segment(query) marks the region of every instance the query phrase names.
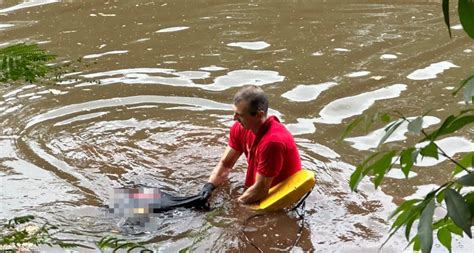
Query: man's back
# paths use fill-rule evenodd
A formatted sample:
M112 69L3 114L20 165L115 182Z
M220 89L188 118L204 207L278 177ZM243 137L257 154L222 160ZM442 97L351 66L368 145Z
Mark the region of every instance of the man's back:
M245 184L248 188L255 183L257 173L267 177L273 177L272 186L277 184L301 169L301 160L294 140L290 132L279 121L275 116L269 116L256 135L252 131L245 129L237 122L232 126L229 141L229 146L238 151L245 153L248 163L248 167Z

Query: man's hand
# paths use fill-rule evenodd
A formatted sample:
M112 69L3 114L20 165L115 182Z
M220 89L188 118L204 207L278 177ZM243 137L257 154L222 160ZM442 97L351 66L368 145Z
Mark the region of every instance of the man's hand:
M210 197L212 192L215 188L215 187L212 183L208 182L203 187L200 193L200 195L201 199L200 199L202 204L205 205Z
M252 204L265 198L268 194L268 192L270 188L273 177L266 177L262 175L258 172L257 175L256 182L250 187L238 198L238 202L244 204Z

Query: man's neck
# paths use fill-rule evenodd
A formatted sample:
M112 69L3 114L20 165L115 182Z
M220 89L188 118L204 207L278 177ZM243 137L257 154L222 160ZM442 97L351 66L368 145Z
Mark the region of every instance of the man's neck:
M265 114L265 116L260 119L262 120L260 120L258 125L253 129L250 130L256 135L258 134L258 132L264 124L266 121L268 117Z

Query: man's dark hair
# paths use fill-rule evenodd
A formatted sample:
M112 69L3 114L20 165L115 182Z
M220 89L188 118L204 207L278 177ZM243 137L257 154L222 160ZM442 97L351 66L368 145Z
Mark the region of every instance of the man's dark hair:
M235 94L234 99L234 105L236 105L243 101L248 105L248 113L254 117L258 111L262 111L267 114L269 103L268 98L262 89L254 85L249 85L242 88Z

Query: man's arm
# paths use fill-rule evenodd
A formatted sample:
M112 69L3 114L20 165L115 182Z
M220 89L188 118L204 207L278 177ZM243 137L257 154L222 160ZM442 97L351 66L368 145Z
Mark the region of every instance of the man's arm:
M258 173L257 172L256 181L256 182L243 193L238 199L239 202L245 204L251 204L263 199L267 196L272 183L273 177L266 177Z
M229 146L227 146L220 160L214 169L209 178L208 182L212 183L215 187L219 186L221 184L225 181L226 181L230 171L242 153L238 151L237 151Z

